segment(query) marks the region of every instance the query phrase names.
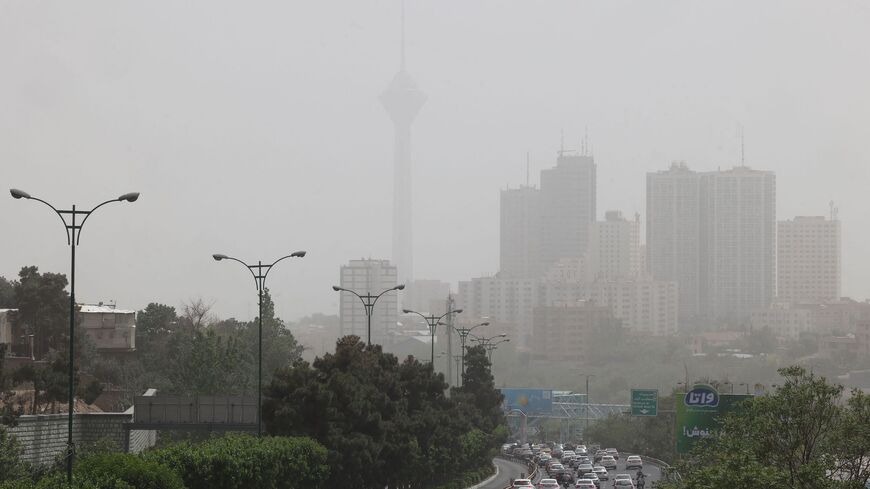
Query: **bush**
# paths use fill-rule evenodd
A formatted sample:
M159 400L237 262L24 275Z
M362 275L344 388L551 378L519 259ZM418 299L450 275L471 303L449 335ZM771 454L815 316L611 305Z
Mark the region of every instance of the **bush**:
M145 453L144 457L148 460L170 467L182 477L188 489L313 489L321 487L328 477L327 451L323 446L308 438L270 437L256 437L248 435L228 435L195 445L183 443Z
M75 475L85 481L97 483L98 489L122 489L125 485L118 485L119 480L136 489L186 489L180 476L168 467L152 460L147 460L136 455L123 453L104 453L83 458L75 467Z
M68 488L65 473L55 473L45 477L38 482L34 482L28 479L23 479L4 483L0 483L0 489L55 489ZM136 487L113 476L106 475L93 478L83 478L78 476L74 476L72 489L137 489Z

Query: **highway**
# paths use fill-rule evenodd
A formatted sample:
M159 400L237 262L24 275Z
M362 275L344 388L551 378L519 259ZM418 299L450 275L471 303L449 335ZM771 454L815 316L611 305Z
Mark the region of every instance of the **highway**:
M526 467L521 464L497 458L494 461L499 468L499 477L480 489L503 489L511 484L512 480L519 477L520 473L527 471ZM610 479L601 485L601 489L609 489L612 485L613 478L617 474L626 473L631 474L633 478L638 469L625 470L625 458L631 453L621 454L617 469L608 471ZM653 464L645 462L643 472L647 475L645 489L650 489L654 481L660 480L661 476L661 471L659 467ZM532 482L537 483L540 479L548 477L542 468L539 472L539 476Z
M491 482L481 487L481 489L503 489L511 484L513 480L520 477L520 474L528 471L527 467L523 464L500 458L495 458L494 461L499 470L499 475Z

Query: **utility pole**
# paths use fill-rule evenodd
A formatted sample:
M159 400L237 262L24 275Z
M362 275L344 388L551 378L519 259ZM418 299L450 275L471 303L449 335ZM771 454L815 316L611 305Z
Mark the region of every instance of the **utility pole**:
M446 338L447 364L447 373L446 377L448 385L452 382L453 376L453 364L450 360L453 358L452 345L452 332L454 325L453 315L449 315L446 319L447 326L445 334ZM446 311L453 311L455 306L453 296L449 292L446 302Z

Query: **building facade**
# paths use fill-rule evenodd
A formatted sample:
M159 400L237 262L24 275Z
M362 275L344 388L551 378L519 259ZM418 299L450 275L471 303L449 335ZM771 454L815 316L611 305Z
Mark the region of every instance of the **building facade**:
M595 342L589 340L593 335L618 328L619 321L614 318L609 308L593 304L592 302L585 301L569 306L545 306L535 308L533 314L534 333L535 341L531 344L532 360L556 363L583 364L588 362L590 352L595 348Z
M596 220L597 191L596 182L596 166L591 155L567 155L563 153L559 155L555 168L541 170L540 220L541 230L540 242L541 250L541 270L545 272L549 267L561 259L582 257L588 247L589 233L589 225Z
M701 179L701 229L700 252L701 257L700 290L701 307L709 319L733 325L743 324L755 309L767 307L773 301L775 292L776 212L776 186L774 173L741 166L730 170L705 173Z
M615 280L597 280L591 286L590 300L596 305L607 307L617 319L621 320L623 328L632 333L655 336L665 336L675 334L678 329L678 288L675 282L656 281L648 277L638 277L633 279Z
M340 287L354 291L361 295L371 294L376 295L397 285L397 267L388 260L362 259L352 261L340 268ZM397 326L399 301L397 292L387 292L375 304L371 321L371 337L373 343L385 345L390 343ZM349 292L340 292L340 326L341 336L356 335L365 341L367 337L367 318L365 308L359 298Z
M840 221L836 219L827 219L821 215L813 217L797 217L791 220L777 222L777 297L779 301L817 303L839 299L841 294L841 236Z
M700 314L700 217L700 174L690 170L685 162L672 164L669 170L647 174L646 191L646 266L653 279L678 283L680 319L686 322Z
M586 255L586 261L592 275L590 280L623 280L635 278L639 275L641 263L640 252L640 219L636 214L634 221L625 219L620 211L606 211L604 221L597 221L590 224L589 243Z
M541 237L540 204L540 191L536 188L528 186L522 186L518 188L502 190L500 196L500 264L499 270L502 275L519 278L533 278L539 276L542 272L540 265L540 241Z
M80 326L84 332L94 343L99 352L129 352L135 350L136 346L135 338L136 334L136 312L132 310L121 310L112 305L81 305L79 310Z
M15 343L13 333L13 321L14 316L17 312L17 309L0 309L0 344L6 344L7 355L11 349L11 346Z
M754 310L750 317L750 326L752 331L768 329L778 338L791 341L798 341L802 335L810 333L815 334L819 331L815 326L812 309L807 307L798 307L789 303L775 303L767 307Z

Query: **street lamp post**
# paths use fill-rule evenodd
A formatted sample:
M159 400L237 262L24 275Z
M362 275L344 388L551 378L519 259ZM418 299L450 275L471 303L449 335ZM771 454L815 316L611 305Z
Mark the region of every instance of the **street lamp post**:
M212 256L215 261L230 260L240 263L250 271L255 281L255 286L258 292L258 307L259 311L258 330L258 368L257 411L257 420L258 436L262 435L262 414L261 410L262 394L262 340L263 318L263 295L265 287L265 280L272 267L284 259L296 257L301 258L306 255L306 251L298 251L286 256L279 258L270 264L264 265L261 260L255 265L250 265L239 259L222 254L213 254Z
M405 288L405 284L401 284L394 287L387 289L376 295L373 295L369 293L362 295L355 291L337 286L332 287L334 291L340 292L342 291L351 293L358 297L362 302L365 308L365 313L367 317L367 345L371 345L371 321L375 305L378 299L385 294L391 291L399 291Z
M16 189L9 189L13 198L33 200L43 203L52 209L61 219L66 231L71 253L70 290L70 319L69 330L68 415L67 467L67 476L68 484L72 483L73 460L75 451L73 440L74 384L74 339L76 310L75 303L75 252L80 240L81 231L84 224L93 212L104 205L114 202L135 202L139 197L139 192L126 193L117 198L106 201L86 211L78 210L74 204L70 210L58 209L44 200L32 196L26 192ZM81 216L83 217L80 223L77 218ZM69 222L66 220L69 215Z
M427 323L430 329L431 345L431 357L430 361L434 372L434 349L436 329L440 320L451 314L458 314L462 312L462 309L458 309L446 312L440 316L430 315L428 316L419 312L407 309L403 309L403 314L416 314L423 318Z
M459 334L461 346L461 359L462 357L461 371L464 375L465 369L465 364L466 342L468 337L473 330L479 327L483 326L487 326L491 323L487 322L483 322L469 328L453 328Z
M589 408L590 404L589 391L589 379L596 376L594 374L579 374L585 377L585 395L586 399L585 408L586 427L584 433L584 438L586 435L586 431L588 431L589 425Z
M491 365L492 363L492 356L493 352L497 349L499 344L506 342L510 342L510 338L506 338L496 342L491 342L484 345L488 355L488 359Z
M461 371L460 364L463 358L463 355L453 355L453 358L456 364L456 368L457 372L456 377L456 385L459 386L461 382L460 379L460 375Z

